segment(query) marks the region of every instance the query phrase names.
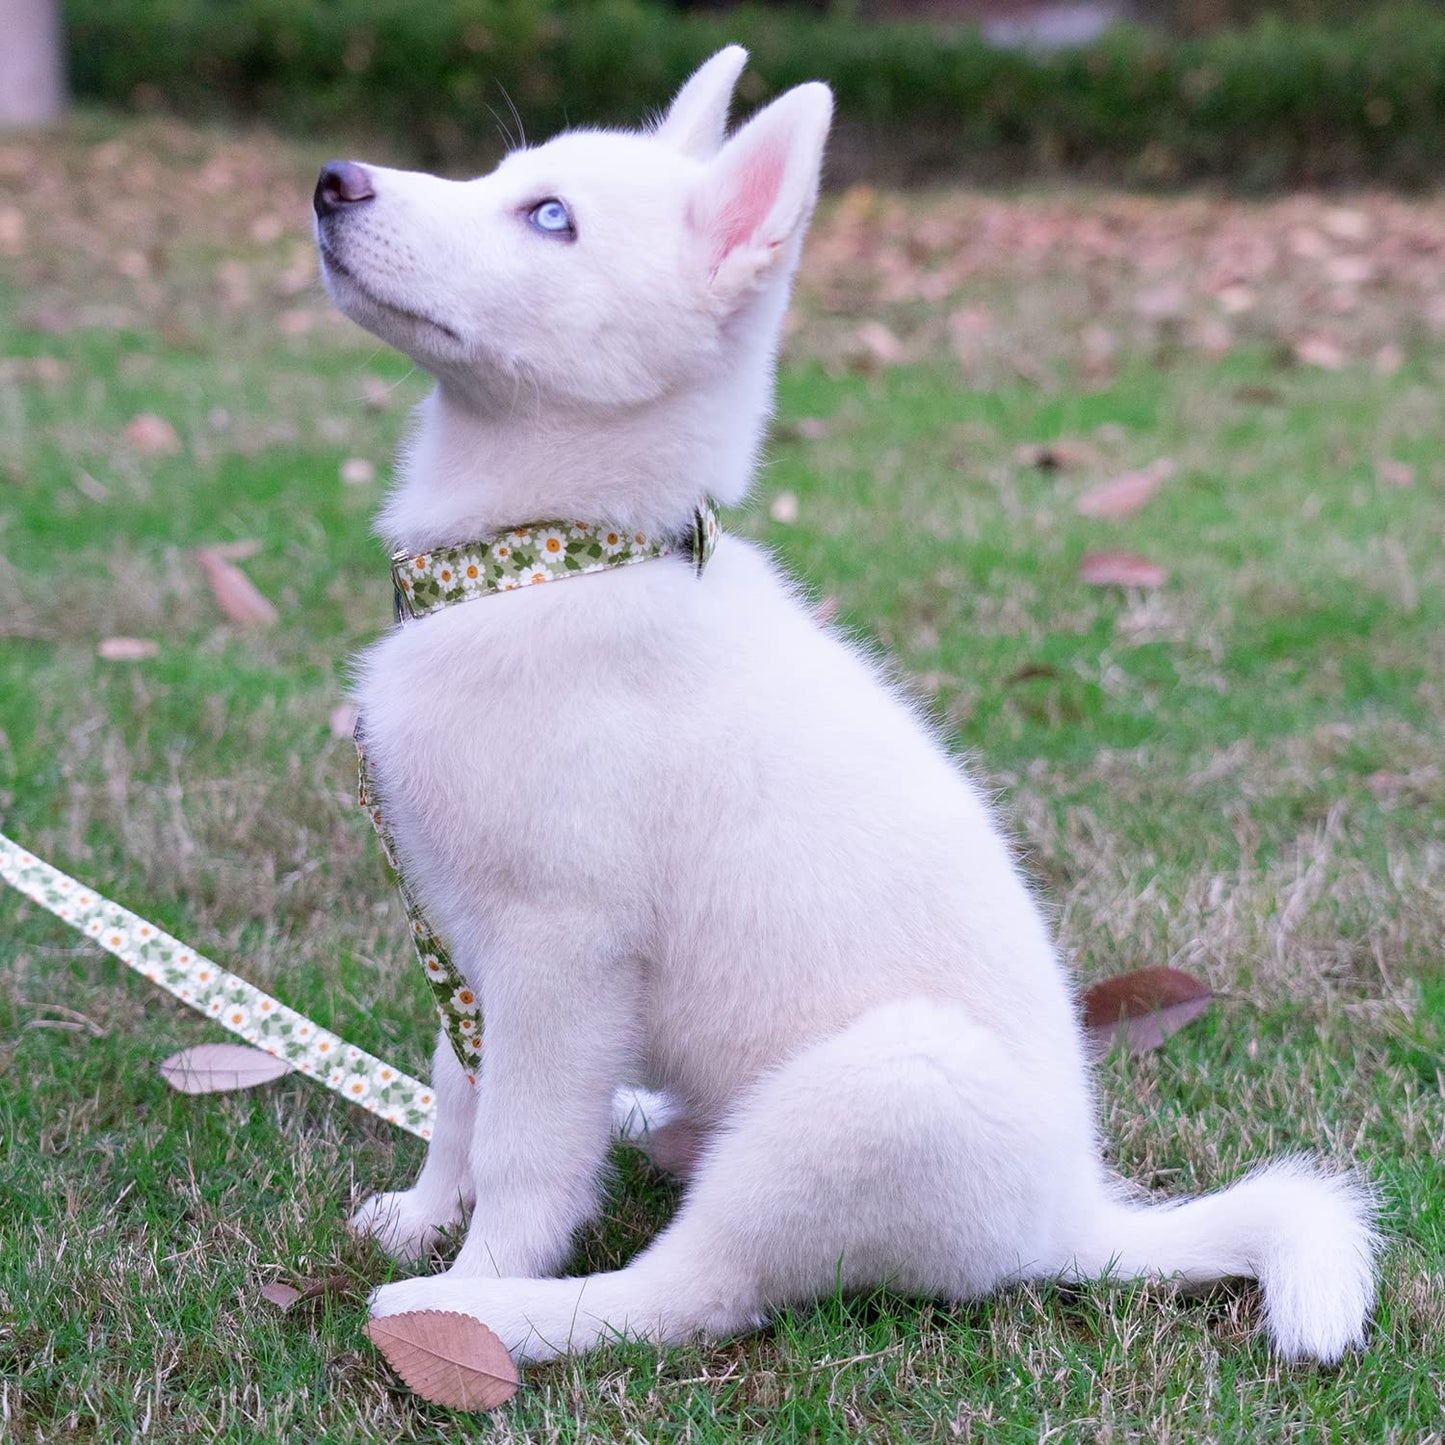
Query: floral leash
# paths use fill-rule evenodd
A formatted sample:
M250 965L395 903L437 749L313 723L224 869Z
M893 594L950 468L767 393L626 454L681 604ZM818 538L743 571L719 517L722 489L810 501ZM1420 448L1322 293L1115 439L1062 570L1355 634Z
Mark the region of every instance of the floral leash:
M152 924L32 854L0 832L0 878L120 960L126 966L251 1045L279 1059L353 1103L425 1140L432 1136L436 1099L430 1087L321 1027ZM699 577L716 547L719 526L712 507L702 501L686 534L665 537L584 523L546 522L526 524L465 545L418 556L399 554L391 562L398 623L487 595L676 555L689 557ZM367 766L361 727L357 724L358 801L373 823L386 861L395 873L414 942L444 1029L470 1081L481 1050L481 1018L476 998L407 884Z
M373 824L384 859L393 874L410 927L413 944L427 984L431 990L442 1027L470 1083L475 1085L475 1068L481 1052L481 1018L476 994L454 963L441 935L432 927L401 870L392 836L383 816L380 799L367 764L362 728L359 719L354 734L358 765L358 803Z
M432 1088L324 1029L144 919L97 893L0 834L0 878L144 977L253 1046L284 1061L352 1103L426 1140L431 1137L436 1110Z

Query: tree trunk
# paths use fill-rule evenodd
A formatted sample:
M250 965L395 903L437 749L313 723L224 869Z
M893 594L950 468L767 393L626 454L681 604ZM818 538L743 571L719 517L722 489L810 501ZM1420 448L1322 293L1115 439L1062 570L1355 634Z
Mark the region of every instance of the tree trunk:
M58 0L0 0L0 93L0 127L40 126L59 118L65 103L64 69Z

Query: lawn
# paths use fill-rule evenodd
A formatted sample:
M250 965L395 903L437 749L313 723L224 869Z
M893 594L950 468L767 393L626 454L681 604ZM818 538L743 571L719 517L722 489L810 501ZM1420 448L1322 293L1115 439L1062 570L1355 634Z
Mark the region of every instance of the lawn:
M894 197L857 189L827 202L812 243L781 371L779 416L754 505L727 525L768 542L845 628L895 655L911 689L991 789L1082 980L1165 961L1209 980L1220 1001L1156 1055L1108 1060L1099 1077L1111 1156L1128 1177L1170 1194L1223 1184L1264 1155L1309 1148L1360 1167L1380 1188L1392 1242L1371 1346L1335 1370L1282 1367L1258 1336L1258 1297L1241 1286L1182 1301L1160 1287L1024 1288L960 1309L891 1298L827 1301L739 1342L663 1352L633 1345L530 1371L511 1406L465 1421L407 1395L361 1335L364 1294L393 1268L342 1228L351 1204L414 1173L422 1145L296 1077L243 1096L181 1097L156 1072L163 1056L220 1034L10 892L0 903L0 1439L533 1440L1440 1440L1445 1411L1445 457L1445 202L1388 198L1150 199L1089 192ZM416 1073L426 1070L430 1009L366 820L353 807L354 755L332 716L345 699L347 657L390 623L390 585L368 523L422 377L327 309L306 238L309 185L323 150L257 137L84 116L53 136L0 148L0 829L359 1044ZM622 1151L606 1218L580 1242L579 1268L619 1263L650 1236L677 1196L640 1157ZM218 611L193 548L254 541L245 571L281 612L276 626L243 629ZM1154 465L1160 493L1126 518L1081 516L1075 503L1098 482ZM1156 589L1087 585L1078 563L1099 548L1137 552L1169 574ZM356 1292L280 1315L257 1297L267 1280L338 1272ZM148 661L102 661L97 644L120 635L157 643Z

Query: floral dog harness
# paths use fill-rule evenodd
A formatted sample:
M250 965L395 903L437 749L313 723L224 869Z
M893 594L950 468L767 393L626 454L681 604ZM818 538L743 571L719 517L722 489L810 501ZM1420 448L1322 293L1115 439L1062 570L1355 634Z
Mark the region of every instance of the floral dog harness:
M459 546L418 555L399 553L392 558L395 615L399 624L428 616L444 607L531 585L580 576L640 562L680 555L689 557L699 578L715 549L719 525L710 504L703 502L697 507L690 530L684 534L653 537L641 531L559 521L530 523ZM373 823L384 858L395 875L414 944L443 1027L470 1082L475 1083L475 1068L481 1052L481 1015L476 993L453 961L443 939L429 921L403 873L366 759L363 720L358 719L354 737L358 758L358 802Z

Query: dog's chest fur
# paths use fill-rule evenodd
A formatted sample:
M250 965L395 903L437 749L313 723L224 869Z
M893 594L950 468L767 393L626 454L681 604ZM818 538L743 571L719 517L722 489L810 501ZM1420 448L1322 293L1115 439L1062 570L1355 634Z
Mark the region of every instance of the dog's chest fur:
M902 987L958 998L1008 1034L1027 1021L1028 1047L1066 1059L1075 1053L1068 995L1033 906L975 793L900 699L854 651L818 627L757 551L728 537L701 580L678 558L479 600L397 629L365 656L359 693L370 756L407 872L481 996L484 1015L500 970L552 967L527 951L535 916L574 918L589 939L593 968L642 969L642 1073L713 1108L804 1036L830 1031Z

